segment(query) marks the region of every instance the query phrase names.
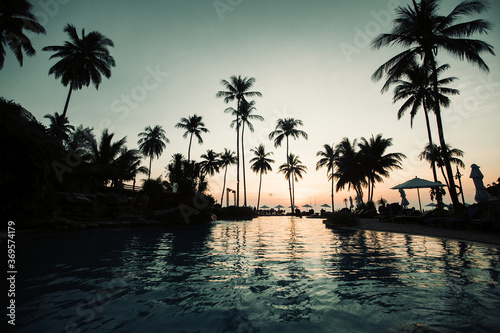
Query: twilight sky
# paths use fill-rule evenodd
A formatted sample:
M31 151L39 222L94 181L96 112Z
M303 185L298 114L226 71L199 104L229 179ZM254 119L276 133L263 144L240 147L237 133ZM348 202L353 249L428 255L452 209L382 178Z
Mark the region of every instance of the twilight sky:
M317 152L325 144L336 144L344 137L351 139L381 134L393 139L394 144L389 151L407 154L402 170L393 172L384 182L376 185L374 200L383 197L391 202L400 200L398 192L389 188L416 176L432 180L432 173L428 164L417 157L427 142L424 117L421 110L410 129L409 114L398 122L396 115L399 105L392 104L392 92L380 94L382 82L372 83L370 76L380 65L400 50L393 49L372 50L369 46L376 34L391 31L395 6L409 4L409 0L304 1L294 0L145 1L117 0L33 0L34 12L48 33L31 37L38 54L25 60L21 68L9 50L0 77L0 95L21 104L47 126L46 113L62 112L68 89L47 72L56 60L49 61L50 53L40 51L43 46L63 44L67 37L62 28L68 23L87 32L96 30L113 40L116 46L110 50L117 63L109 80L104 79L98 91L92 86L73 92L67 116L71 124L91 126L98 137L103 128L110 128L117 139L126 136L128 148L137 148L137 134L147 126L162 125L170 142L160 159L153 161L152 176L165 175L165 168L174 153L187 154L188 140L182 138L183 131L174 127L180 118L196 114L201 115L210 133L204 135L203 145L193 142L191 155L196 159L209 148L221 153L225 147L236 151L235 131L229 127L232 117L223 110L228 106L214 95L221 89L220 80L235 75L256 77L255 89L264 95L256 100L257 113L266 119L262 122L254 121L255 133L248 132L244 142L247 162L247 188L249 204L256 205L259 178L249 170L250 149L263 142L276 161L270 174L264 176L261 204L289 206L287 181L277 171L279 165L285 162L285 146L276 148L267 138L278 118L293 117L303 121L310 140L291 141L290 148L308 168L308 172L296 186L296 205L330 203L330 186L327 182L325 169L315 170ZM476 66L449 57L442 51L437 60L452 65L446 75L460 78L450 86L460 90L460 96L452 97L452 107L442 110L447 143L466 152L463 160L467 167L461 170L466 202L473 203L474 187L469 175L471 163L479 164L486 185L500 178L499 127L500 59L485 53L483 58L490 68L489 74L480 71ZM497 54L500 40L500 2L492 0L490 11L480 17L494 22L490 35L476 36L494 46ZM210 178L210 191L219 201L223 177L222 173ZM336 208L343 206L343 199L356 194L345 190L335 194ZM441 13L446 14L460 1L448 0L442 4ZM228 186L235 189L236 167L228 171ZM418 207L415 190L407 190L410 206ZM423 205L430 202L427 190L421 190Z

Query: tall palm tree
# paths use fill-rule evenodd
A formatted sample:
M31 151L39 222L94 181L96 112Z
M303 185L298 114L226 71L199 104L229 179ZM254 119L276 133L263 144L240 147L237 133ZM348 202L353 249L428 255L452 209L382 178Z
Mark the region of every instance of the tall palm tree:
M220 83L227 91L218 91L216 95L217 98L224 98L224 101L226 104L235 100L237 101L237 110L240 110L241 102L245 100L246 97L262 97L261 93L257 91L250 91L250 90L255 82L255 78L251 77L250 78L246 77L242 78L241 75L237 76L232 75L228 81L223 79ZM239 206L239 192L240 168L239 159L240 154L239 141L240 140L239 131L240 124L239 117L239 111L236 115L237 137L237 147L236 151L237 157L237 206Z
M205 175L209 174L207 175L213 176L214 174L219 172L220 166L219 154L214 152L212 149L208 149L206 153L201 155L202 161L198 163L200 167L201 172Z
M405 111L411 108L410 116L410 125L413 126L413 120L420 107L423 108L426 124L429 144L433 146L432 136L428 113L433 107L434 99L433 88L431 84L431 74L429 74L428 68L422 64L420 65L414 60L408 64L408 68L404 71L403 78L387 81L382 90L382 92L392 84L395 85L393 101L394 103L400 100L406 100L398 111L397 116L399 121L403 116ZM439 103L446 108L450 105L450 99L445 95L458 95L459 91L455 89L443 86L454 81L457 77L450 77L438 80ZM447 64L437 67L437 76L439 77L441 73L448 69L450 65ZM437 182L437 175L434 161L431 165L435 182Z
M28 56L34 56L36 51L33 47L31 42L25 34L24 30L37 34L45 34L45 30L43 26L39 24L36 17L31 11L33 6L27 0L0 0L0 71L3 67L6 53L5 46L9 46L21 66L23 65L23 52Z
M368 201L373 201L373 195L375 184L375 182L379 182L383 181L382 177L388 177L393 169L402 169L401 163L403 158L407 158L403 153L386 153L387 149L392 146L392 138L383 138L381 134L379 134L375 137L373 136L368 140L362 137L359 145L362 162L365 168L368 188Z
M488 73L489 68L480 56L484 51L494 55L493 47L483 41L470 38L475 34L486 34L491 28L491 23L485 20L479 19L464 22L464 18L476 13L480 14L488 9L486 2L481 0L466 0L461 2L446 16L438 15L440 0L420 0L420 2L413 1L411 5L396 8L397 15L393 29L390 33L382 34L375 39L372 45L376 49L386 46L403 46L405 50L392 58L378 68L372 76L373 80L380 80L385 73L392 79L400 77L409 61L417 57L421 58L431 74L431 80L434 96L434 100L438 100L438 84L436 58L440 49L461 60L465 59ZM459 207L458 197L455 188L452 169L447 154L444 154L444 161L450 185L450 196L455 207ZM446 146L440 108L440 103L434 103L433 107L436 118L441 149L445 150Z
M448 154L448 159L451 163L456 165L462 168L465 168L465 165L462 160L457 157L464 157L464 152L461 150L456 148L452 148L448 145L445 151L442 150L442 148L434 144L428 144L425 148L419 155L420 160L425 160L431 163L435 163L440 169L448 189L450 189L450 184L448 179L443 169L445 165L444 158L444 154Z
M307 167L301 164L302 163L298 156L294 155L295 154L290 153L287 159L287 162L279 166L279 172L283 173L286 180L291 181L292 186L291 187L292 191L291 200L291 205L292 213L295 206L295 199L294 184L299 178L302 179L302 173L306 173Z
M274 147L280 147L284 139L286 139L286 156L288 162L289 154L289 138L290 136L295 139L299 138L301 136L307 140L308 138L307 133L301 130L297 129L298 126L303 126L303 122L301 120L292 118L286 118L282 119L278 119L274 132L273 130L269 135L269 139L272 140L274 139ZM289 194L292 202L292 182L290 178L287 178L289 185ZM292 208L292 214L293 212L293 206Z
M223 186L221 197L221 202L220 200L221 207L223 204L223 200L226 183L226 178L228 166L232 164L236 164L237 160L234 152L229 150L225 147L223 154L222 152L219 156L219 163L221 168L225 168Z
M146 156L150 158L149 166L148 179L150 179L152 159L156 156L157 160L159 158L163 151L166 147L166 143L170 142L168 138L166 137L165 132L160 125L156 125L152 129L151 126L147 126L144 131L138 134L139 140L138 139L139 150Z
M336 145L335 149L338 156L336 162L337 170L334 175L337 180L336 191L343 190L347 185L348 191L352 187L355 191L358 197L362 198L363 194L362 187L367 184L366 177L366 168L364 167L361 154L356 151L357 143L356 139L351 143L348 138L343 138L340 143Z
M324 144L324 151L318 151L316 155L322 157L318 161L316 165L316 170L318 170L322 167L327 167L327 179L332 181L331 190L331 202L332 212L335 212L334 205L334 170L338 156L338 154L333 145Z
M81 89L85 86L89 86L92 83L97 89L102 81L103 74L107 78L111 78L111 67L115 67L115 60L110 54L108 47L114 47L113 41L95 30L86 35L83 28L81 39L73 25L67 24L63 30L68 34L70 40L65 42L63 46L47 46L42 49L44 51L56 52L49 58L61 58L55 65L50 68L49 75L54 74L56 79L61 78L61 82L65 87L69 85L69 90L62 115L66 116L67 111L72 91Z
M210 131L204 127L205 125L202 120L202 116L198 116L195 114L186 118L181 118L181 121L174 126L177 128L185 129L185 133L183 134L183 138L187 138L188 134L190 135L188 151L188 163L190 160L190 154L193 135L198 139L198 143L200 144L204 143L200 133L207 133Z
M233 116L238 116L240 124L239 127L236 119L231 122L231 128L233 128L236 124L236 128L241 127L241 142L242 164L243 179L244 191L244 206L247 207L246 186L246 176L244 148L244 136L245 124L253 134L254 130L254 127L250 120L256 120L263 121L264 119L261 115L251 114L256 110L255 105L255 101L248 102L245 100L243 100L240 105L240 109L239 111L231 107L226 109L225 112L231 112Z
M274 160L268 157L274 153L270 152L266 152L264 144L260 144L260 145L251 150L254 154L255 157L250 160L250 163L254 163L251 166L251 170L260 175L259 188L258 194L257 209L258 212L260 205L260 199L262 179L262 174L267 174L268 171L272 171L272 167L271 167L270 163L274 163Z
M50 120L50 124L47 130L47 134L61 144L68 143L69 141L71 132L75 130L74 126L70 125L68 118L55 112L54 115L47 114L43 117Z

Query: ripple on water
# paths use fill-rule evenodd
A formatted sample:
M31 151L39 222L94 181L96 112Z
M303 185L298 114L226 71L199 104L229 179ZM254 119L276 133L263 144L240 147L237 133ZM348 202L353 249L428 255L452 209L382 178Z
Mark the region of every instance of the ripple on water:
M237 222L220 221L209 226L166 229L142 229L85 231L30 239L20 251L25 264L19 285L18 327L20 332L49 331L205 332L333 332L390 332L411 331L423 326L441 331L494 332L500 329L498 310L500 302L500 250L496 248L429 237L368 231L335 231L325 228L321 220L293 219L286 217L262 217L251 221Z

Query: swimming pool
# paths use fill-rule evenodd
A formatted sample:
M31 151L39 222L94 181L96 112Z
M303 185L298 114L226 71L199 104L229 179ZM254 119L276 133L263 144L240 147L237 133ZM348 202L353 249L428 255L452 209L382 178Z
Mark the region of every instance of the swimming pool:
M16 332L296 332L409 332L424 327L442 332L498 332L500 328L500 249L483 245L428 237L367 231L337 231L325 228L321 220L284 217L262 217L249 221L218 221L209 226L94 230L32 236L17 236L18 280Z

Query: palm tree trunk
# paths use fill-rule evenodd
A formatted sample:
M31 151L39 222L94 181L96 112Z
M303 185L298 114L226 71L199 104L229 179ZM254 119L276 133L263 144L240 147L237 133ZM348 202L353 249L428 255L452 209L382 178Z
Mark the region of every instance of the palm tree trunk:
M226 165L225 169L223 185L222 193L221 198L221 208L223 204L224 190L225 192L226 181L226 177L227 173L228 165Z
M431 135L430 123L427 110L424 101L423 106L423 108L425 117L427 130L429 142L430 147L433 147L432 134ZM431 162L431 165L433 173L434 178L434 182L437 182L437 175L435 162L433 159Z
M192 141L193 133L191 133L190 138L188 149L188 163L190 160L190 153Z
M295 212L295 196L294 187L295 179L294 174L293 172L291 176L292 192L292 211Z
M66 117L67 111L69 104L69 103L73 88L72 87L72 83L70 83L70 87L67 98L65 104L62 117L63 117L63 120Z
M151 169L152 160L152 156L151 154L150 159L148 174L148 179L150 179Z
M371 187L371 180L372 179L368 178L368 185L367 183L368 192L367 197L368 201L370 201Z
M450 197L455 208L459 208L459 203L453 176L453 170L451 169L451 165L447 148L444 136L443 126L441 117L440 112L440 106L438 102L436 103L434 103L437 125L441 148L443 153L443 157L448 177L449 185L449 189ZM432 68L432 73L434 96L434 100L438 101L438 84L436 68L436 63L432 55L432 50L430 50L431 56L429 57L426 55L430 61Z
M258 197L257 208L257 212L259 211L260 203L261 186L262 180L262 170L260 173L260 179L259 186Z
M331 183L332 181L331 196L332 212L333 214L334 212L334 185L333 168L331 171Z
M290 176L288 180L289 187L289 191L291 206L291 212L293 216L293 205L292 188ZM288 167L289 169L289 146L288 135L286 138L287 140L286 159Z
M243 178L244 196L244 207L248 206L247 205L246 188L246 179L245 168L244 149L244 122L242 126L241 137L241 142L242 150L241 148L242 156L242 166Z
M237 194L236 192L237 198L237 202L236 206L239 207L239 193L240 173L240 160L239 155L240 151L239 146L239 120L240 104L240 100L238 97L237 108L237 120L236 124L237 140L237 190L236 188Z
M448 188L449 192L450 190L450 186L447 178L444 171L442 165L440 168L446 184Z

